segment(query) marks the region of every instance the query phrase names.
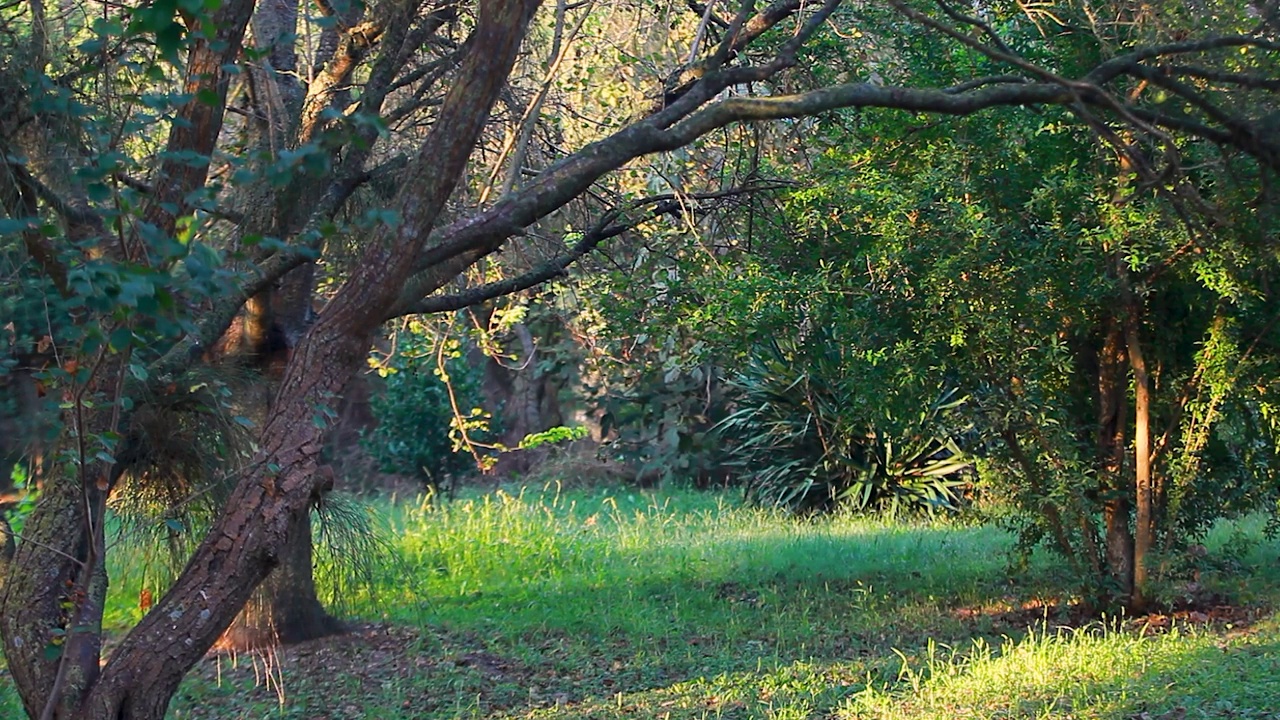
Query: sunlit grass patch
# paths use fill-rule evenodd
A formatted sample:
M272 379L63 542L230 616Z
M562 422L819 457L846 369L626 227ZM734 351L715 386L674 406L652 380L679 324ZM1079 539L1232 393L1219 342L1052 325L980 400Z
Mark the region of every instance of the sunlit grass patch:
M1280 685L1274 681L1280 669L1280 636L1273 621L1251 632L1227 635L1190 628L1152 635L1095 626L1069 630L1043 629L995 647L978 638L959 650L934 644L918 659L903 658L896 681L872 685L841 705L839 717L890 720L900 718L1130 718L1145 713L1153 717L1275 717L1264 713L1280 707Z
M478 624L509 633L547 630L642 633L676 631L692 633L711 616L719 617L720 632L735 627L735 618L748 617L750 629L782 624L781 633L806 634L815 610L823 616L868 615L883 611L886 620L904 606L973 601L1000 591L1009 537L993 529L892 523L868 518L840 517L806 522L691 494L600 496L503 493L444 505L423 503L397 508L391 520L406 565L419 569L401 593L420 599L417 605L391 603L391 618L412 607L413 619L461 625Z

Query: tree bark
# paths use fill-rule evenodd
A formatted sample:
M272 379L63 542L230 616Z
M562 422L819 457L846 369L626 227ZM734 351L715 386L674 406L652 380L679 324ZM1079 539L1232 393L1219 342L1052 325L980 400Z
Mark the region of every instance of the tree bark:
M310 508L297 514L290 524L287 544L281 556L280 564L259 588L218 643L219 648L239 650L255 650L282 644L298 643L340 633L345 630L345 625L327 612L317 595L314 579Z
M1109 576L1126 604L1133 593L1134 543L1130 523L1130 502L1125 480L1125 459L1127 451L1127 396L1128 392L1125 337L1122 323L1109 314L1103 321L1103 343L1097 357L1097 404L1098 420L1097 443L1097 471L1105 525L1106 562Z
M1142 313L1141 301L1130 289L1127 293L1125 325L1128 357L1133 377L1135 405L1135 429L1134 438L1136 502L1133 563L1133 590L1129 609L1139 612L1146 611L1150 600L1148 584L1147 556L1153 545L1154 527L1152 470L1151 465L1152 446L1151 441L1151 382L1141 345L1140 328Z

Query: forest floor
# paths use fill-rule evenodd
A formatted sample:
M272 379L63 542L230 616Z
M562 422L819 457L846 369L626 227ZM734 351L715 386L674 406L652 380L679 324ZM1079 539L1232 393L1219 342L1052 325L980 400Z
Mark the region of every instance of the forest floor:
M374 514L382 546L344 545L339 531L317 570L353 632L263 654L212 655L189 675L169 711L174 720L486 718L1111 718L1142 720L1280 717L1280 562L1280 542L1264 538L1262 518L1222 524L1207 539L1196 586L1171 582L1163 589L1171 611L1139 618L1087 616L1069 593L1070 581L1049 556L1034 556L1021 569L1010 568L1011 536L993 527L950 522L900 523L849 517L802 521L739 507L735 497L703 493L541 489L492 493L440 504L422 498L377 504ZM119 630L136 620L138 594L165 574L141 551L121 558L108 615ZM8 707L0 680L0 716Z

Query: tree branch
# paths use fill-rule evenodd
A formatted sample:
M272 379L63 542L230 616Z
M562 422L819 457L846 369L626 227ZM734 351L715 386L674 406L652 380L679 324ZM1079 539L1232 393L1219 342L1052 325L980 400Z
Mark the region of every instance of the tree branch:
M654 210L648 217L641 220L608 226L605 220L615 218L616 214L608 215L579 240L569 252L557 256L528 272L514 277L473 288L454 294L430 296L407 308L395 308L387 319L406 314L425 314L452 311L475 305L492 299L521 291L555 278L564 276L569 266L607 240L617 236L658 215L676 211L679 205L669 204Z
M193 31L192 36L198 38L189 51L183 91L190 99L180 107L171 125L163 161L155 184L156 190L145 214L147 221L164 236L173 235L178 217L186 212L189 195L204 186L208 175L208 159L212 157L223 122L229 82L228 68L235 63L255 3L251 0L226 0L212 16L202 20L212 31L207 38ZM205 160L194 163L188 159L193 154Z
M1220 71L1188 65L1170 65L1166 68L1171 74L1188 76L1248 89L1260 89L1275 92L1280 92L1280 79L1264 76Z

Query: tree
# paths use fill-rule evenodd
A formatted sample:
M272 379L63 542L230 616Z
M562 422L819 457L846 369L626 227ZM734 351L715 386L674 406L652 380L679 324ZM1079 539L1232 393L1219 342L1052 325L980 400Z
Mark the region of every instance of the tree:
M762 8L749 1L722 18L713 6L696 6L688 55L670 72L653 102L595 135L569 138L579 149L563 153L525 179L527 153L502 153L513 179L498 198L454 208L471 161L501 117L538 9L537 0L479 0L474 6L383 0L365 7L324 2L311 71L293 64L298 5L234 0L52 8L30 0L0 8L6 62L0 74L0 194L7 251L21 258L22 279L39 287L45 325L14 325L22 348L53 344L40 369L62 406L63 431L21 539L4 554L0 633L11 673L31 717L159 719L182 676L226 630L256 586L287 558L315 492L329 480L320 456L331 403L363 365L377 328L390 317L454 309L542 283L602 243L651 219L661 200L623 199L546 260L460 290L455 280L637 158L680 148L730 124L801 117L861 106L964 116L997 106L1062 105L1095 129L1144 181L1183 176L1178 139L1199 138L1250 158L1255 172L1272 174L1280 164L1280 147L1255 96L1273 87L1277 49L1273 4L1258 6L1259 20L1227 7L1218 33L1192 38L1144 37L1141 44L1090 44L1087 60L1058 73L1005 45L990 22L940 4L929 13L904 2L890 2L893 22L904 31L931 30L934 43L974 55L979 75L943 86L821 80L809 87L803 64L829 58L837 27L863 21L864 8L781 0ZM171 588L100 665L106 504L131 459L130 416L149 400L185 392L187 377L247 305L250 320L270 289L317 257L347 260L325 304L292 347L256 445L223 509ZM891 60L868 46L867 61L847 68L862 78ZM527 147L528 124L506 118L513 148ZM234 76L250 101L242 107L228 102ZM1019 11L993 5L982 12L1011 23ZM1165 90L1159 98L1132 89L1153 82ZM406 153L387 152L392 125ZM1076 43L1074 32L1056 30L1045 37Z
M1182 552L1220 517L1274 505L1277 427L1264 419L1275 402L1274 371L1280 359L1272 330L1280 308L1268 282L1278 269L1267 239L1276 231L1250 209L1248 199L1268 193L1248 176L1230 178L1216 158L1195 155L1202 179L1214 175L1212 204L1221 222L1211 233L1188 232L1170 203L1138 193L1114 176L1115 165L1092 151L1088 129L1066 126L1053 110L995 122L964 121L896 130L867 117L857 132L877 132L894 151L882 153L853 141L822 158L814 179L790 198L796 236L766 246L772 258L792 258L792 271L815 291L791 296L780 278L772 291L810 326L835 328L848 357L826 374L862 389L837 408L851 416L928 406L936 386L958 387L969 399L963 406L976 431L971 443L983 457L983 489L1015 510L1005 518L1022 536L1024 549L1042 543L1063 556L1096 608L1149 608ZM1146 456L1151 491L1148 520L1138 521L1139 457ZM1145 423L1152 439L1149 451L1134 450L1137 427ZM801 250L824 237L825 259L819 264Z

